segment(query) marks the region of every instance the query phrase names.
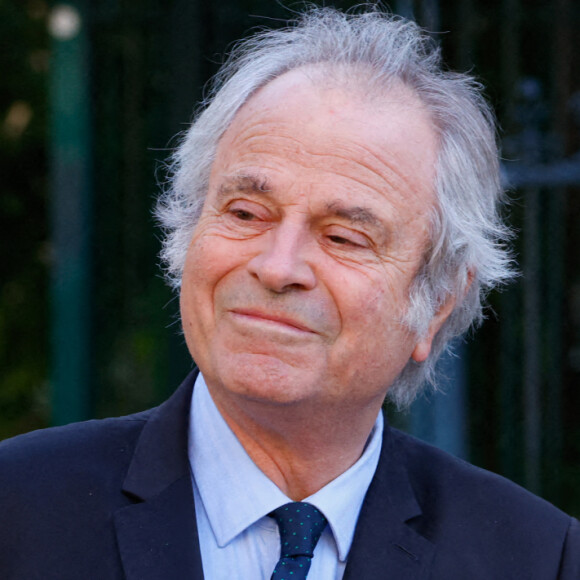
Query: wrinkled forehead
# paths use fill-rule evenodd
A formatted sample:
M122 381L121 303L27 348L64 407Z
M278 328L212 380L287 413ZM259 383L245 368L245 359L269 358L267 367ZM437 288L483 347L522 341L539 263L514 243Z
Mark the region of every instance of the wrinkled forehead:
M380 157L380 150L392 148L417 166L417 178L421 178L423 187L434 194L440 144L438 130L429 111L414 90L397 78L376 80L367 66L318 64L299 67L278 76L260 88L240 107L218 145L217 157L232 144L232 133L242 138L248 128L259 126L272 134L288 131L291 135L308 139L316 128L318 142L337 147L353 145ZM351 139L338 143L334 140L342 128L342 137L350 135ZM282 118L284 123L274 122ZM396 155L391 162L397 163Z
M319 156L323 160L339 157L345 162L354 161L367 164L379 173L383 170L387 173L406 172L410 182L416 182L417 189L433 192L435 180L435 167L438 150L438 137L428 112L414 92L400 81L393 82L388 90L367 91L359 78L368 74L349 67L340 67L307 66L287 72L263 86L241 107L220 140L216 159L229 156L228 150L232 149L232 155L246 155L264 141L262 152L276 153L289 148L291 153L300 150Z

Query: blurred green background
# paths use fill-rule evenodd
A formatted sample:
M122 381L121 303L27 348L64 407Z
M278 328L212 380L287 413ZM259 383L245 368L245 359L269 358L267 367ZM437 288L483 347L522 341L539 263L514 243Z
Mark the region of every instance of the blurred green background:
M173 391L191 366L179 329L176 299L165 286L158 267L159 234L150 213L175 135L186 128L208 78L215 72L230 44L256 27L280 25L298 5L264 0L102 0L50 3L45 0L0 0L0 439L45 426L92 417L126 414L156 404ZM500 119L505 173L513 201L507 217L519 233L515 245L522 276L504 292L491 296L488 319L483 328L458 347L460 358L445 361L448 394L417 403L409 414L392 417L395 423L486 468L506 475L579 517L580 511L580 227L580 36L580 3L573 0L402 0L391 2L392 10L415 19L434 33L451 68L471 71L483 80ZM356 2L329 1L325 4L347 9Z

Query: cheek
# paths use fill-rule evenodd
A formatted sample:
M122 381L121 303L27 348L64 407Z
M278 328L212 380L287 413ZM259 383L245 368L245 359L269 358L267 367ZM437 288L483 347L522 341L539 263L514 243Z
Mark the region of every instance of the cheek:
M341 292L335 294L343 326L343 335L345 348L355 352L361 361L367 358L366 364L377 357L383 361L389 352L393 354L401 348L406 351L410 343L411 336L406 327L402 325L402 320L407 308L407 294L398 287L390 285L386 279L376 279L357 287L349 286L349 292L345 292L346 286L341 286ZM347 295L349 300L344 300Z
M220 305L216 303L220 286L229 275L243 264L244 260L243 254L237 247L233 248L231 242L219 236L206 232L202 232L193 238L187 253L182 282L180 302L182 320L187 339L189 334L194 337L209 336L215 324L215 317Z
M189 291L193 293L213 285L235 266L235 253L229 251L228 244L224 243L218 236L201 236L193 239L187 254L183 277L183 284L188 286Z
M211 246L202 239L194 239L189 247L183 273L180 298L181 315L185 333L193 332L194 327L210 314L211 310L210 303L213 292L212 288L221 275L219 268L222 261L213 257L210 250Z
M349 321L357 326L369 324L369 328L378 330L385 325L389 326L400 319L400 314L404 305L403 297L399 289L392 285L389 280L382 276L374 278L363 276L357 280L352 276L336 285L335 297L345 323Z
M357 308L353 310L347 326L349 330L346 334L345 348L341 355L344 361L351 361L343 371L345 375L352 374L352 385L375 385L376 393L382 393L392 382L409 360L414 346L413 336L402 323L406 302L388 292L378 291L373 294L360 297Z

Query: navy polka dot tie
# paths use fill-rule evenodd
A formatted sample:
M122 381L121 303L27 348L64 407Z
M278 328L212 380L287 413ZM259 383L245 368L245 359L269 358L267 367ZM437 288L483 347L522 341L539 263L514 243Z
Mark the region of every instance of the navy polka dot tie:
M315 547L327 523L326 519L319 510L310 504L302 502L292 502L284 505L268 514L277 521L280 530L281 550L281 555L270 580L304 580L309 570Z

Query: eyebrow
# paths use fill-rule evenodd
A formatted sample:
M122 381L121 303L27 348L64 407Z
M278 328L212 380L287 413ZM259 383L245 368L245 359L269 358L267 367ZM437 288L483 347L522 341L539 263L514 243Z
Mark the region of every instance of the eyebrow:
M227 177L220 185L217 192L218 197L221 198L227 197L233 193L240 192L261 194L271 191L268 180L265 176L256 174L245 174L241 175L236 175L231 177Z
M350 207L346 207L339 202L333 202L327 205L327 210L330 214L347 220L353 223L368 225L383 229L383 223L375 213L371 209L358 206Z

